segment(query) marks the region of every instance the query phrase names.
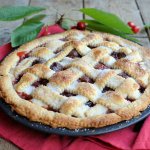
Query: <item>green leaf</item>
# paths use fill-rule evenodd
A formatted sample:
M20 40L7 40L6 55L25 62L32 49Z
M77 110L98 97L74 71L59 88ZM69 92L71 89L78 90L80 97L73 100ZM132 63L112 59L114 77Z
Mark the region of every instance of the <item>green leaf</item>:
M30 22L26 23L25 23L14 30L11 35L11 41L12 47L15 47L23 44L32 40L36 38L41 29L44 24L45 23L40 22L37 22L33 23L35 22L29 23Z
M120 36L121 37L122 37L135 42L138 43L139 43L139 40L130 36L127 35L116 30L112 28L102 24L94 20L80 20L87 23L88 24L87 27L89 30L93 30L98 31L105 32Z
M150 28L150 24L146 24L148 25L144 25L144 28Z
M61 27L67 30L71 28L70 27L75 25L76 23L77 22L66 18L64 18L61 23Z
M7 6L3 7L0 7L0 20L3 21L11 21L20 19L28 16L39 12L44 10L46 9L41 7L25 6Z
M108 26L102 24L94 20L80 20L87 23L88 24L87 27L90 28L91 28L98 31L111 33L116 35L120 35L121 33L118 31Z
M40 15L36 15L29 19L24 22L25 23L38 22L45 18L47 15L43 14L38 14Z
M143 44L137 39L131 36L129 36L124 34L120 36L122 37L129 40L141 45Z
M84 8L79 10L81 11L81 12L91 17L97 21L103 24L108 26L109 27L115 28L117 30L125 33L132 34L133 34L132 30L117 16L116 15L111 13L105 12L104 11L93 8Z

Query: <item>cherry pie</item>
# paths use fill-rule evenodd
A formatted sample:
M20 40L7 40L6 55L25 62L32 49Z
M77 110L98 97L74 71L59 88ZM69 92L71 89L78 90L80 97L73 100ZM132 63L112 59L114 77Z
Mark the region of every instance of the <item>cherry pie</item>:
M140 112L147 108L150 103L150 87L149 82L150 54L150 50L142 47L134 43L116 36L105 33L92 32L88 31L70 30L62 33L40 38L23 45L4 59L0 66L0 96L18 113L33 121L40 122L53 127L65 127L71 129L84 128L88 128L92 127L96 128L113 124L124 120L128 120L140 114Z

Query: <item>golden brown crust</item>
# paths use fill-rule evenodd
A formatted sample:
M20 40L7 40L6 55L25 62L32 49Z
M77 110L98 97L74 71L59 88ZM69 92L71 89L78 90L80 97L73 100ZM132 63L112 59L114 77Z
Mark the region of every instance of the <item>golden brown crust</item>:
M150 86L149 82L150 54L149 49L140 46L134 43L116 36L105 33L101 33L95 32L70 30L66 32L58 34L40 38L23 45L4 59L0 66L0 96L18 113L33 121L40 122L54 127L66 127L70 129L74 129L92 127L96 128L114 124L123 120L127 120L140 114L140 112L147 108L150 103ZM76 49L79 54L84 57L75 59L74 61L66 65L67 69L56 73L49 67L55 62L63 62L63 58L67 56L73 49ZM109 70L101 72L93 68L98 62L102 62L108 66L112 66L125 72L131 76L126 79L120 76L113 70ZM16 68L19 61L17 53L22 51L26 53L31 52L30 56L35 57L31 60L27 60L21 65L25 68ZM42 85L31 91L32 84L41 78L49 81L48 86ZM24 91L25 89L30 91L33 99L30 101L23 99L16 93ZM77 80L85 74L96 81L94 84L82 82L77 83ZM128 56L114 62L114 58L109 55L113 52L123 52ZM61 94L66 89L74 94L78 94L80 97L67 97ZM43 59L47 62L29 67L37 58ZM14 80L20 73L24 73L20 80L17 84L13 85ZM111 88L115 91L102 93L102 91L107 86ZM84 104L90 100L96 105L92 108ZM55 51L62 50L56 57L53 57ZM58 40L64 38L69 39L68 43ZM145 88L144 94L139 90L140 86ZM36 48L46 43L47 48L41 46L36 52ZM109 108L113 113L104 114ZM141 61L144 62L145 69L140 66ZM127 97L133 99L133 102L126 101ZM55 110L49 110L44 108L45 105ZM98 110L98 113L93 113L94 110ZM90 46L95 48L91 51ZM52 47L52 51L48 50ZM99 111L100 108L104 110ZM60 113L56 111L60 110Z
M148 72L147 72L143 69L137 64L129 61L130 60L123 59L121 59L115 63L114 66L117 68L121 69L126 72L130 75L136 79L137 79L137 80L139 83L140 84L143 86L146 86L148 83Z
M53 72L50 68L43 64L35 64L34 66L26 69L25 72L27 72L35 75L41 78L46 78L46 79L50 77L50 76Z
M54 85L59 86L59 87L64 89L65 88L69 86L73 81L77 80L79 76L78 74L79 73L74 70L70 68L71 69L69 69L55 73L51 78L50 76L49 83L50 83Z

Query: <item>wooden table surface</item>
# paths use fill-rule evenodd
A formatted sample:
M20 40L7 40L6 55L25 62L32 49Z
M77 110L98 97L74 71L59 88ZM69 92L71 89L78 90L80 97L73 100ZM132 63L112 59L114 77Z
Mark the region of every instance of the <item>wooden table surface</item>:
M57 17L57 14L64 14L68 17L75 19L82 19L83 15L77 11L75 10L79 10L81 8L86 7L90 7L102 9L106 11L112 12L122 18L125 22L132 21L137 25L141 27L145 24L150 24L150 0L0 0L0 6L9 5L22 5L29 6L27 5L38 6L42 6L48 8L45 12L49 15L47 19L44 19L45 23L52 24L53 24ZM23 20L13 22L9 23L5 22L0 22L0 45L1 45L10 41L10 34L12 30L16 28ZM144 46L150 47L150 30L146 30L139 34L135 35L140 41L142 41ZM0 139L0 150L18 150L18 148L12 144L1 138Z

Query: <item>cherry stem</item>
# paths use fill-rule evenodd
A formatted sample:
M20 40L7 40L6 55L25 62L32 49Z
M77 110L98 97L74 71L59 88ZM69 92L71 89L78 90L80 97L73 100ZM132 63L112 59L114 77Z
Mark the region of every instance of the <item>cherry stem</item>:
M61 24L64 18L64 14L63 13L60 17L55 23L59 25Z

